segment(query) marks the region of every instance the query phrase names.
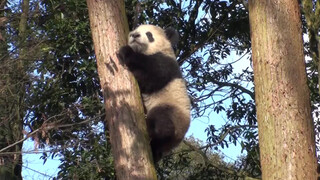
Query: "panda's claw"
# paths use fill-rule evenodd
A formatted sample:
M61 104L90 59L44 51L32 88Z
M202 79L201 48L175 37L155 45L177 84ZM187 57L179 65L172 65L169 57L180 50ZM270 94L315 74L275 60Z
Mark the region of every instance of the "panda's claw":
M120 62L126 64L127 64L128 61L131 54L134 53L134 52L130 46L124 46L122 47L121 47L118 54L117 55L119 59Z

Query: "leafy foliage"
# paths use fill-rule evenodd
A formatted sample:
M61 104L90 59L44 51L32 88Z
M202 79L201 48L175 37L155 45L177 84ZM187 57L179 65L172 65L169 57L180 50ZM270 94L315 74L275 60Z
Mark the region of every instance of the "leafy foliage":
M62 150L63 152L63 159L61 159L62 164L58 167L62 170L59 173L58 178L69 179L98 179L102 177L106 179L115 179L115 171L113 165L113 159L111 155L111 148L105 135L103 132L100 132L96 134L91 133L83 139L81 143L75 143L74 147Z
M97 176L113 177L114 173L112 160L110 156L110 147L107 146L107 136L102 135L103 130L104 108L96 67L86 5L85 1L69 1L43 1L39 2L39 18L35 20L40 25L36 27L41 34L44 44L44 54L36 60L34 64L34 80L31 87L28 102L30 109L30 115L27 122L31 130L32 129L55 126L39 136L41 142L51 145L53 150L53 154L58 153L62 156L59 177L63 178L80 177L91 177L95 179L92 172L96 172ZM84 164L89 164L81 169L78 168ZM98 154L103 152L103 156ZM42 157L46 159L47 155Z
M191 137L183 141L183 142L173 153L165 157L162 161L157 168L159 176L158 179L179 179L183 180L187 179L194 180L206 179L211 180L224 179L228 180L239 179L244 179L248 177L248 174L244 171L242 171L242 167L239 165L244 165L241 159L234 163L227 163L223 161L224 157L217 153L213 153L209 149L207 145L205 145L200 141Z

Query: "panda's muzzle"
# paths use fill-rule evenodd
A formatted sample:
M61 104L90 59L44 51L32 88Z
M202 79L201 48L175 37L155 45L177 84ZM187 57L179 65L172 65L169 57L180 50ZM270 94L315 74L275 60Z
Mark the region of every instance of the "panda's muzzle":
M138 33L131 33L130 36L131 37L135 39L135 38L139 38L140 36L140 34Z

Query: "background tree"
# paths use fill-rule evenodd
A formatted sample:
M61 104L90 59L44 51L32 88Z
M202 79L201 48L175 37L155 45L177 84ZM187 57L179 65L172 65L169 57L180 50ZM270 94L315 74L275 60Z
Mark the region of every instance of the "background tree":
M251 32L253 61L255 78L255 92L259 130L259 143L261 155L262 179L316 179L317 175L316 170L317 168L315 155L314 132L311 115L309 92L307 85L303 48L301 22L298 1L269 1L265 2L259 1L249 1L250 22Z
M41 1L35 3L35 11L39 6L37 16L31 19L34 26L40 34L38 36L41 43L41 53L38 58L35 58L34 68L37 72L33 79L33 83L29 94L28 103L31 111L27 123L32 132L44 128L42 132L33 136L38 147L43 148L45 144L49 144L53 153L44 152L42 158L46 161L51 156L62 156L60 170L58 177L68 179L85 179L89 177L95 179L102 177L113 179L115 177L111 152L108 133L104 132L104 123L105 115L102 95L97 72L90 27L87 6L85 1L72 1L59 0L57 1Z
M23 0L21 4L22 13L16 15L20 17L20 20L13 19L14 9L13 12L5 12L8 2L4 0L0 4L0 18L2 19L0 25L1 30L0 31L1 36L0 43L0 76L1 74L0 83L0 150L4 152L21 152L22 148L22 143L15 143L23 138L23 119L27 109L24 100L29 81L28 68L28 54L29 50L28 46L27 35L28 26L27 22L29 14L29 0ZM22 165L22 158L21 154L4 154L0 156L0 179L4 178L9 179L22 179L21 175ZM9 26L5 25L9 22ZM9 49L13 49L10 52Z
M85 1L44 1L40 2L32 1L29 8L30 13L26 22L30 28L26 28L25 34L28 40L25 47L29 47L27 56L16 56L22 52L23 46L19 44L17 35L20 16L20 4L9 3L5 5L1 12L5 12L8 20L1 27L3 37L6 37L6 43L1 45L6 52L2 58L6 57L6 62L2 63L1 80L6 80L7 86L0 86L4 90L12 85L14 91L3 91L4 99L3 104L7 113L15 114L14 110L18 104L14 98L19 97L24 104L20 107L27 109L24 119L17 121L9 121L2 119L1 124L9 122L14 126L24 125L26 137L32 136L35 141L35 147L43 148L46 143L52 146L52 156L63 154L65 158L61 167L66 167L67 171L62 171L61 176L72 179L76 176L82 177L93 172L97 175L108 177L113 177L113 160L110 156L110 147L106 146L107 138L103 131L96 131L103 126L104 112L96 69L93 53L89 24ZM17 147L21 147L23 141L18 141L22 136L22 131L7 128L4 134L10 138L10 133L20 133L20 137L10 141L0 141L9 143L3 146L14 143ZM29 80L17 75L17 64L23 57L25 67ZM1 155L6 156L19 157L22 149L6 149L11 152L6 152L1 148ZM74 171L80 166L79 159L83 159L93 166L78 171ZM106 147L98 150L102 154L84 153L85 151L96 152L98 146ZM22 91L27 96L15 95L15 91ZM76 13L67 11L66 7L77 9ZM13 166L12 161L7 161L5 166ZM45 152L43 156L44 161L50 156ZM27 88L19 87L26 82ZM14 77L17 79L10 79L6 77ZM69 158L76 161L68 161ZM1 116L6 114L1 112ZM4 128L8 126L0 126Z

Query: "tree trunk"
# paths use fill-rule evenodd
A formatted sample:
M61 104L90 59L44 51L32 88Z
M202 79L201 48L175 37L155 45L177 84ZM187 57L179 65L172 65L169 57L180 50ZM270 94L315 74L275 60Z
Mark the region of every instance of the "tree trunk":
M132 75L120 64L115 53L126 43L126 38L128 34L128 24L126 18L124 0L87 0L91 28L97 61L98 71L101 86L103 91L108 125L115 164L117 179L121 180L125 179L136 180L146 179L147 180L156 179L156 172L152 162L152 157L150 149L144 114L138 86Z
M249 0L249 15L251 32L252 48L254 71L255 95L259 132L259 141L261 157L262 175L262 179L283 180L313 180L317 178L316 167L314 132L311 114L309 91L307 85L303 48L301 17L298 1L286 0L270 0L266 1L260 0Z
M27 24L29 9L29 0L23 0L22 3L22 12L20 17L19 28L19 36L21 39L21 41L24 41L25 39L26 34Z

